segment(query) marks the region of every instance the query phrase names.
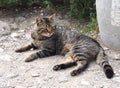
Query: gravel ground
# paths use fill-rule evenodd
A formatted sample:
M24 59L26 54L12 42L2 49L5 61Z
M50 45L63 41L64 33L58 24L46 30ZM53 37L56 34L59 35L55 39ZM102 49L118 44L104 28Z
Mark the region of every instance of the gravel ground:
M64 57L60 56L54 56L46 58L36 60L32 62L28 63L24 62L24 59L29 55L36 51L30 51L22 53L15 53L14 50L19 47L28 43L31 41L30 34L34 21L35 16L40 15L38 14L44 15L44 14L43 10L39 7L39 9L34 8L31 10L26 10L22 12L21 12L16 9L16 11L8 11L6 10L0 11L0 61L0 88L120 88L120 67L119 69L120 63L120 56L119 52L116 52L104 47L109 57L110 64L111 64L115 72L115 76L111 79L107 79L104 74L102 70L96 63L92 63L88 69L86 71L79 75L75 77L70 77L70 72L75 68L69 68L69 69L56 72L52 70L53 66L64 61ZM56 18L56 23L62 26L71 26L73 29L79 26L80 27L82 26L75 20L70 21L67 16L62 17L62 16L58 14ZM7 27L7 31L3 26Z

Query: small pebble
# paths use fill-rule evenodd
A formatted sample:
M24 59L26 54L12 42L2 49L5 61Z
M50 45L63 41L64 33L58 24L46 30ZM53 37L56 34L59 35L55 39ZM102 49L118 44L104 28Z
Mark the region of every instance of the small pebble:
M39 15L43 16L45 14L42 13Z
M19 74L15 73L10 73L6 75L6 77L11 79L14 78L15 78L19 76Z
M19 30L18 32L22 33L26 31L24 30Z
M32 74L32 77L39 77L41 75L38 73L36 74Z
M44 10L41 10L41 14L43 11Z
M16 33L12 33L11 36L13 38L19 38L20 36L20 34Z
M68 78L64 76L60 77L59 78L59 83L63 83L68 81Z
M48 78L51 79L55 76L52 75L49 75Z

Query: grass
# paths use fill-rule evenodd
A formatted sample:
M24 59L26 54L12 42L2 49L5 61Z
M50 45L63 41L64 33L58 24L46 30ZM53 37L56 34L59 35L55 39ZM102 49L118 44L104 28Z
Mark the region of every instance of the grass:
M98 28L98 26L97 19L92 17L90 21L90 22L87 23L80 31L80 32L84 34L92 32L92 33L97 34L99 33Z

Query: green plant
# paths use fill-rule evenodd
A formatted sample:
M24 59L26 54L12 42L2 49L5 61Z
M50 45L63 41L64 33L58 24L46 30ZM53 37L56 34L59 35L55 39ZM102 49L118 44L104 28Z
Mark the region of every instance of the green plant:
M47 9L52 9L53 8L53 4L50 0L47 0L43 1L43 3Z
M0 0L0 7L10 7L14 6L15 7L20 5L21 6L30 6L34 4L35 3L39 5L45 6L47 9L57 9L57 11L62 10L64 9L64 13L66 9L67 11L65 12L69 12L69 15L76 18L80 20L89 20L92 18L90 17L95 17L96 15L95 4L95 0Z
M83 20L90 19L90 16L92 13L94 18L96 14L95 5L95 0L44 0L43 3L44 5L45 3L45 5L49 10L51 7L54 8L52 7L56 8L57 6L57 9L61 9L60 8L64 9L68 8L69 10L68 11L70 16L78 18L80 20L81 20L85 19Z
M73 16L74 16L81 20L82 19L90 19L90 14L94 14L94 16L96 12L95 9L95 0L70 0L70 15Z
M16 6L17 4L17 0L0 0L0 7L5 7Z
M0 7L4 7L2 8L6 7L4 8L9 7L13 7L22 6L26 6L24 7L30 6L35 3L36 3L36 4L41 2L43 0L0 0Z
M92 17L89 23L83 27L80 31L80 32L85 34L88 33L93 32L91 33L98 34L98 26L97 19Z
M34 0L19 0L17 1L18 5L24 6L28 6L32 5L33 1Z

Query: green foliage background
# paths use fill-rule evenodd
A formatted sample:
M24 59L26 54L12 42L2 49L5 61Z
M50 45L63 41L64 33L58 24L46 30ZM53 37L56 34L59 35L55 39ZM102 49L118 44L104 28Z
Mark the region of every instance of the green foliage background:
M91 16L93 17L94 15L94 18L96 14L94 13L96 13L95 8L95 0L0 0L0 7L6 7L4 8L11 7L24 6L28 7L26 6L30 6L34 4L38 4L44 6L49 9L58 8L66 9L67 8L69 12L69 15L75 17L77 17L79 19L84 19L82 18L87 19L91 17Z
M44 0L43 3L44 1L44 5L45 3L48 8L55 6L59 6L59 8L62 7L62 9L66 9L67 8L69 12L69 15L75 17L76 17L81 20L84 19L90 19L91 17L95 17L96 16L95 1L96 0Z
M95 0L0 0L0 8L15 8L19 6L24 7L26 7L34 5L39 5L45 7L47 9L53 9L59 11L59 10L63 11L61 10L66 10L69 14L69 16L74 17L80 20L81 21L86 21L86 20L90 22L83 28L82 32L89 32L89 31L98 29L96 17L96 11L95 4Z

